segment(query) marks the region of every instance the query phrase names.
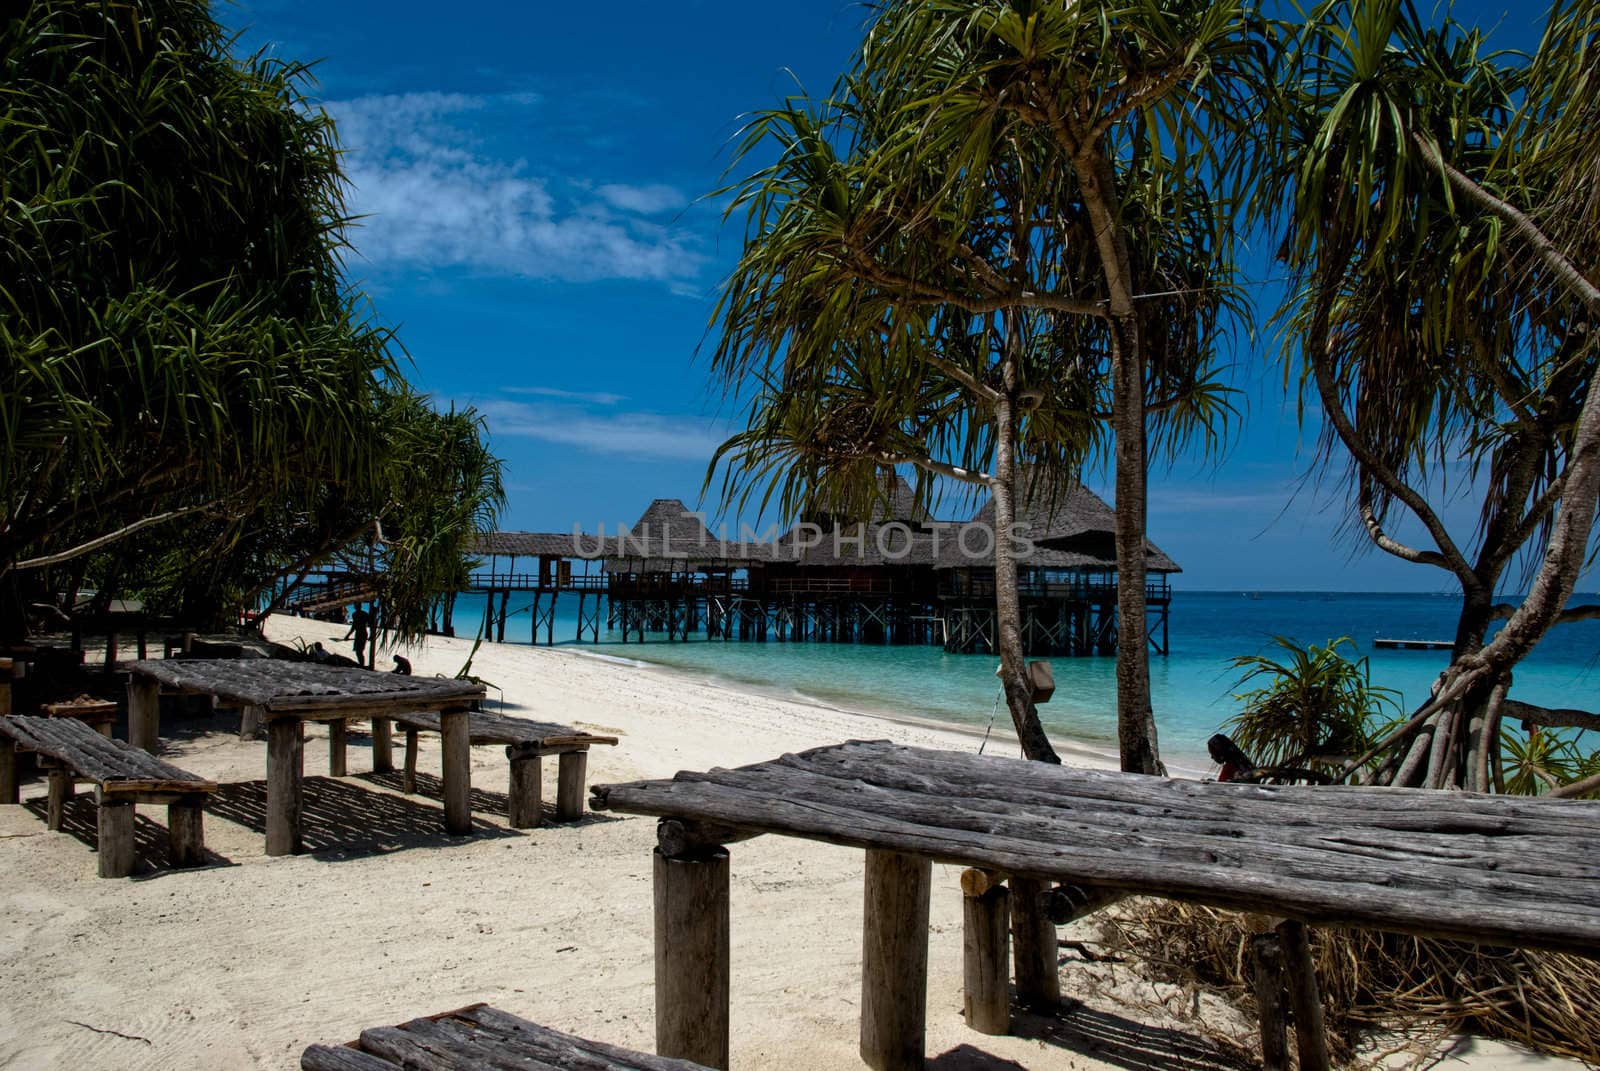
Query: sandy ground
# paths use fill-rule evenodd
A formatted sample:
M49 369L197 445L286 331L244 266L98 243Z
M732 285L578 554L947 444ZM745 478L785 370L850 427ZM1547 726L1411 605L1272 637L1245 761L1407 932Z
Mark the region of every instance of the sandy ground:
M211 719L163 723L164 758L225 785L206 817L206 840L216 865L186 872L156 867L126 881L95 877L93 802L74 801L67 836L44 829L42 782L24 785L24 807L0 807L0 1066L12 1068L294 1068L307 1043L348 1041L363 1029L482 1000L550 1026L640 1049L653 1049L652 820L598 814L576 823L513 832L503 819L507 766L500 747L475 747L472 774L479 833L468 840L444 837L437 799L402 796L394 780L371 777L366 735L352 732L349 779L329 780L323 729L307 732L306 855L270 859L263 855L265 743L236 739L237 717L225 712ZM888 720L733 691L664 671L559 650L484 646L473 671L496 686L507 710L621 736L621 746L591 751L590 782L666 777L681 769L736 765L853 738L976 751L977 736L937 726ZM732 847L732 1063L734 1068L857 1068L862 858L858 851L767 836ZM1139 980L1128 966L1089 963L1063 949L1063 990L1073 998L1057 1017L1019 1016L1019 1037L988 1037L966 1030L961 1017L959 868L936 866L929 934L928 1066L941 1071L1055 1068L1203 1071L1252 1065L1226 1038L1249 1038L1249 1026L1217 1003ZM1481 1042L1462 1042L1442 1065L1453 1068L1576 1067ZM436 639L408 653L419 673L456 673L470 644ZM337 640L341 627L276 618L268 631L279 641ZM141 856L164 856L164 808L140 808ZM437 738L424 737L421 771L438 775ZM547 762L544 799L554 800L555 762ZM1015 739L996 737L989 749L1015 755ZM1086 750L1067 761L1096 762Z

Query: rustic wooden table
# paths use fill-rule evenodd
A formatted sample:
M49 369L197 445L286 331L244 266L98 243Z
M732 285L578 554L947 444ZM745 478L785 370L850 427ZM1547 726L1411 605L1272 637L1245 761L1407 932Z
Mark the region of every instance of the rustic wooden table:
M1600 855L1600 804L1413 790L1253 786L1175 780L896 746L887 742L850 742L737 769L679 773L674 779L593 787L594 808L659 817L655 880L657 1052L725 1069L728 1061L728 853L724 845L769 832L866 849L861 1048L866 1063L880 1070L923 1067L928 913L932 862L962 864L966 927L964 970L969 1024L988 1033L1004 1033L1009 1021L1006 933L1009 916L1019 999L1046 1002L1060 992L1050 884L1062 881L1093 906L1127 895L1154 895L1254 913L1269 920L1277 992L1289 987L1302 1069L1328 1066L1321 1011L1305 930L1307 924L1381 929L1492 944L1554 949L1600 958ZM1282 1017L1263 1016L1263 1049L1267 1066L1287 1066Z
M381 673L364 669L270 659L143 660L129 665L129 741L154 753L159 735L159 696L161 689L212 695L245 708L246 720L254 716L268 726L266 855L282 855L300 852L303 790L303 728L306 721L327 722L330 728L330 774L341 777L345 772L345 725L351 719L371 719L375 769L391 770L391 719L400 714L436 710L440 715L443 762L444 821L447 832L462 835L471 833L470 762L467 710L485 696L484 686L472 682Z

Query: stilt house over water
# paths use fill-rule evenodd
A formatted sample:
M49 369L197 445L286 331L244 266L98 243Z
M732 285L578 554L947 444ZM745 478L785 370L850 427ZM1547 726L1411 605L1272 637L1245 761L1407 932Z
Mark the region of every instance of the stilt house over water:
M995 651L994 544L993 502L987 502L967 521L936 521L924 510L903 478L888 483L877 516L866 522L845 523L823 515L782 532L714 532L678 499L657 499L631 528L593 533L494 532L481 538L475 550L484 565L473 577L472 592L486 595L489 634L503 640L508 603L531 598L534 642L554 642L555 606L576 603L578 640L599 640L602 622L628 639L654 634L681 641L701 633L715 639L941 645L951 652L987 653ZM1110 654L1115 652L1117 587L1113 512L1105 502L1075 481L1030 492L1018 512L1019 577L1024 641L1030 655ZM1146 598L1152 649L1164 655L1168 647L1169 577L1181 568L1155 545L1148 544Z

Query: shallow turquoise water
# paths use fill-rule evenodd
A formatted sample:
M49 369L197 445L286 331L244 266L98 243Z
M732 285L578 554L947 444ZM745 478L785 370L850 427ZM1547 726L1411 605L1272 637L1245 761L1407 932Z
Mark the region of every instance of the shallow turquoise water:
M1451 639L1459 600L1445 596L1404 594L1177 592L1173 596L1170 656L1151 658L1152 693L1162 751L1171 759L1204 765L1203 741L1233 713L1236 672L1226 664L1232 656L1267 651L1275 634L1317 644L1348 635L1370 659L1373 682L1399 690L1404 708L1417 706L1447 659L1447 651L1376 651L1370 644L1375 637ZM671 643L660 637L625 644L603 632L600 645L584 644L580 650L664 665L775 693L853 709L930 718L983 727L995 716L1005 726L1009 717L999 705L994 656L950 655L935 647L754 643L695 640ZM1555 629L1518 671L1512 695L1538 704L1594 708L1600 650L1600 622L1582 622ZM1115 752L1115 661L1110 657L1052 658L1058 688L1052 701L1039 709L1050 734ZM459 632L468 633L482 616L482 599L462 595L455 612ZM508 619L507 642L528 643L531 621L526 613ZM558 612L555 629L557 645L572 646L577 621Z

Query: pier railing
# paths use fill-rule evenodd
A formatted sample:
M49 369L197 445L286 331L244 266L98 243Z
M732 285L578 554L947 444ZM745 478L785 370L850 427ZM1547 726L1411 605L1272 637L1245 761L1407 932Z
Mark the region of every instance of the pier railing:
M1114 600L1119 587L1115 578L1092 577L1057 579L1024 576L1019 578L1018 594L1023 597L1093 601ZM995 594L995 582L993 576L953 576L941 583L939 593L941 597L993 598ZM1146 601L1154 603L1170 602L1171 587L1164 576L1148 579L1146 585Z
M772 593L782 595L815 594L875 594L888 595L896 593L893 580L882 578L862 578L816 577L812 578L782 578L772 580L767 587Z

